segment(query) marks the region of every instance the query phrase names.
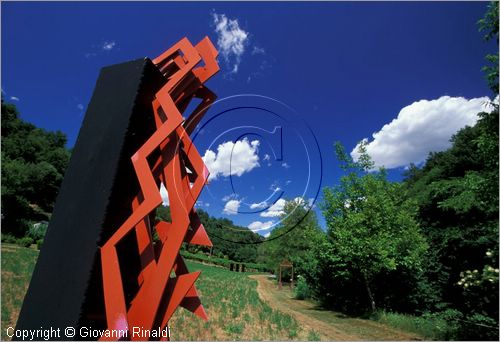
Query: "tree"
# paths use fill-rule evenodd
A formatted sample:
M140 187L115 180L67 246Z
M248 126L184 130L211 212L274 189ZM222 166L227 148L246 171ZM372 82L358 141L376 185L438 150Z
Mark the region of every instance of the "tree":
M2 167L2 222L3 232L21 236L25 235L32 221L48 220L52 210L70 155L65 146L67 137L61 132L49 132L39 128L21 119L15 105L4 103L2 98L2 149L1 153Z
M376 293L373 292L372 283L377 276L384 272L392 272L402 269L421 271L422 267L421 260L428 246L414 218L415 213L413 202L401 196L402 192L401 184L388 182L384 169L372 173L374 165L367 153L363 143L359 146L360 158L356 163L346 154L341 144L336 143L336 154L346 175L342 176L339 185L324 189L324 201L321 206L327 225L328 241L322 246L329 249L321 252L320 260L329 260L330 272L336 273L335 277L347 279L351 282L361 282L365 290L372 312L376 309Z
M484 39L487 41L495 38L498 46L499 38L499 1L491 1L485 16L478 21L480 31L485 31ZM497 54L488 54L485 59L491 64L483 67L483 72L485 72L488 84L496 96L499 91L499 85L498 81L499 71L499 55L497 50Z
M201 209L196 209L201 222L204 226L213 244L212 254L218 257L227 258L234 261L255 263L257 259L257 249L259 244L263 239L260 235L256 234L246 227L237 226L231 220L220 218L211 217L208 213ZM193 245L189 247L189 251L194 252L202 251L206 253L211 249L206 247ZM170 210L167 207L168 215L162 215L169 218ZM158 211L156 217L162 212ZM164 208L162 211L166 211Z
M267 264L270 269L277 270L281 262L285 259L290 260L293 264L297 274L299 275L303 273L307 263L312 246L316 245L323 234L319 225L314 211L310 210L309 204L302 198L297 198L286 202L284 208L280 223L277 227L273 229L269 237L270 241L264 242L259 248L259 260Z
M452 145L448 150L430 154L424 166L420 169L413 167L408 173L404 183L410 197L416 200L418 211L417 218L430 245L432 253L427 256L427 278L434 284L440 298L440 306L458 309L466 314L480 314L494 318L498 318L498 280L492 281L487 277L481 277L488 283L480 284L469 285L464 279L471 272L478 276L491 270L498 270L498 164L498 106L490 113L479 113L480 118L474 127L466 127L457 132L451 139Z

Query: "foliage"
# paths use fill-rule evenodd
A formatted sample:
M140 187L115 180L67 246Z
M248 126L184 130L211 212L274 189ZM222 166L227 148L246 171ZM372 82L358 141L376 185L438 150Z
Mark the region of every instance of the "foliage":
M17 242L17 238L16 237L12 235L7 233L7 234L2 233L1 238L1 242L6 243L15 243Z
M49 132L22 120L16 108L13 104L4 103L2 98L2 133L1 150L2 172L1 183L2 207L2 227L4 231L19 237L25 235L32 221L48 220L54 204L69 158L69 151L65 148L66 136L61 132Z
M460 324L455 323L455 329L448 329L447 335L441 338L476 339L498 339L498 330L490 327L498 327L498 217L499 162L498 135L499 128L498 105L493 103L494 111L479 113L479 119L474 127L466 127L458 131L451 139L452 146L448 150L430 154L422 168L412 167L408 170L404 184L409 197L416 200L418 212L417 217L431 248L424 261L427 266L425 272L425 281L435 299L433 304L427 308L439 313L433 313L448 321L462 320ZM484 18L479 21L480 29L486 33L485 40L494 39L498 42L498 2L492 2ZM490 88L498 95L498 54L486 57L494 61L494 65L485 69Z
M477 314L466 319L460 311L452 309L448 309L443 311L432 313L426 313L418 317L412 315L383 311L378 311L371 317L375 320L401 330L417 333L428 340L497 340L496 336L498 328L495 325L495 321L490 318Z
M323 233L320 228L314 211L310 210L309 206L302 198L286 201L284 208L284 213L280 219L280 224L272 230L268 240L259 247L259 260L267 264L269 268L278 271L279 265L283 260L287 259L293 263L295 272L298 276L304 273L310 258L310 249L320 240Z
M321 336L320 335L317 331L313 330L311 330L308 335L308 341L319 341L321 340Z
M495 39L498 46L499 38L498 34L499 30L499 1L491 1L488 7L488 9L484 17L478 21L480 31L485 31L484 39L487 40ZM495 54L488 54L485 59L491 64L483 67L483 72L485 72L488 84L495 95L498 94L499 90L498 76L499 74L499 56L498 52Z
M448 326L446 320L440 318L435 315L425 314L418 317L407 314L403 314L381 310L380 310L372 315L372 319L401 330L415 333L423 337L427 340L445 340L445 335L450 335L449 331L454 328Z
M413 167L408 173L404 183L410 197L417 199L418 219L433 251L427 258L426 276L433 285L438 298L437 303L443 303L445 307L455 308L468 315L479 314L498 318L498 279L491 281L484 278L489 270L498 269L498 106L492 113L480 113L480 118L474 127L465 127L452 138L452 147L446 151L430 154L424 166L420 169ZM482 278L475 278L475 274ZM472 285L467 282L473 280Z
M213 244L211 254L220 259L229 259L237 262L252 263L256 263L257 259L257 251L258 245L263 239L261 236L253 232L246 227L237 226L231 221L227 219L217 218L211 216L202 209L198 209L197 211L201 222L204 226ZM171 221L170 207L159 206L156 212L156 219L169 222ZM209 253L210 249L203 246L185 244L183 247L186 251L192 254L201 253Z
M336 147L337 156L345 173L337 186L324 189L324 201L321 206L327 225L327 239L314 248L315 264L308 268L308 282L315 289L315 293L324 304L349 311L363 311L369 308L374 311L376 298L381 300L383 306L392 306L391 298L385 295L389 277L397 277L402 274L407 274L406 281L417 282L415 276L422 272L422 257L428 246L414 218L415 212L413 202L403 196L404 192L400 184L387 181L385 170L372 173L373 164L365 149L364 144L360 145L360 158L356 163L347 155L341 145L337 142ZM406 286L409 297L413 286ZM400 300L404 298L404 294L400 294Z
M156 209L156 218L159 220L167 222L171 222L171 216L170 207L161 205L161 206Z
M33 243L34 242L32 238L28 237L24 237L17 240L17 244L22 247L30 247Z
M221 258L225 258L239 262L257 263L257 249L259 244L263 239L261 236L253 232L246 227L237 226L229 219L211 217L208 213L198 208L197 212L213 244L212 254ZM189 245L189 251L203 250L203 248L193 248Z
M48 227L48 223L45 221L46 222L41 222L34 224L33 224L29 227L27 235L36 241L44 238Z
M297 282L295 289L295 298L301 300L308 299L312 297L312 292L309 286L304 278L299 276Z
M201 253L191 253L185 250L181 250L181 255L186 258L189 259L201 262L225 267L225 268L229 268L230 264L235 263L235 261L227 259L214 257L215 256L209 256L205 254ZM246 272L254 271L265 272L269 270L267 266L262 264L251 263L237 262L245 266Z

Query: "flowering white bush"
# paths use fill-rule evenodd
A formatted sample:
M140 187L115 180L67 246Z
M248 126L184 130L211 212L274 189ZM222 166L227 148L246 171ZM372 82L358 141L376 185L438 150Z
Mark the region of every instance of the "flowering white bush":
M456 283L466 289L473 286L480 286L487 282L494 283L499 281L499 269L495 268L490 265L485 265L481 273L477 269L473 270L467 270L460 273L461 280ZM486 256L491 259L492 255L492 251L487 251Z

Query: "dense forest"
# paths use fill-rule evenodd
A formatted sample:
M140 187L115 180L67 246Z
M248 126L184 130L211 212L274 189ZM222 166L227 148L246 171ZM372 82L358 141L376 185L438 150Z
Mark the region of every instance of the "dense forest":
M239 262L256 263L257 259L257 247L265 238L253 232L246 227L235 225L232 221L225 218L216 218L210 215L201 209L197 209L200 220L204 226L213 244L213 248L210 249L206 247L195 245L186 245L182 247L191 253L202 253L213 256ZM166 221L170 221L170 207L161 207L157 209L157 218Z
M55 132L49 132L21 119L15 105L5 103L2 97L1 110L2 115L1 124L1 158L2 166L1 183L2 211L2 234L11 234L16 237L21 237L27 234L35 222L48 221L66 168L69 160L70 153L65 146L67 140L65 134L59 131Z

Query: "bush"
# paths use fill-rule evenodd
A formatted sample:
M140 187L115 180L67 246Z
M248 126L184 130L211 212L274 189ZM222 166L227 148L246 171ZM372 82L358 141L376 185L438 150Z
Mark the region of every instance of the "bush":
M201 253L197 254L182 250L181 249L180 253L183 257L200 262L204 262L216 265L225 267L229 267L231 263L245 265L246 271L251 271L253 270L263 272L270 271L265 265L252 263L235 262L226 258L218 258L213 256L211 257Z
M36 241L38 251L39 249L40 251L43 244L44 240L42 239L40 239Z
M479 340L498 341L499 337L498 322L491 318L477 313L467 317L460 325L458 331L459 339L464 340Z
M312 294L312 292L304 278L299 276L297 282L297 284L295 290L295 298L301 300L311 298Z
M17 241L17 240L13 235L9 234L2 234L1 237L1 242L8 243L16 243Z
M27 235L36 241L44 238L45 235L48 227L48 224L46 221L44 221L30 225Z
M17 244L23 247L30 247L33 242L34 242L32 238L28 237L24 237L17 240Z
M426 339L433 340L498 340L498 324L494 319L478 314L474 314L470 316L465 316L459 311L452 309L448 309L443 311L434 313L426 313L419 317L403 314L387 312L381 310L376 312L372 317L372 319L399 329L415 333L420 335Z
M425 314L419 317L407 314L404 314L389 312L382 310L377 310L371 317L371 319L375 320L401 330L415 333L429 340L444 340L444 334L449 330L446 321L438 318L435 314Z

